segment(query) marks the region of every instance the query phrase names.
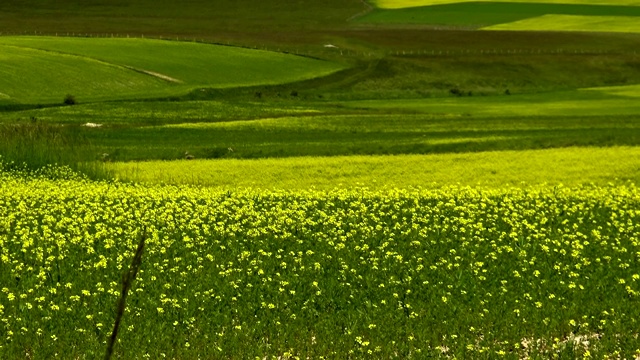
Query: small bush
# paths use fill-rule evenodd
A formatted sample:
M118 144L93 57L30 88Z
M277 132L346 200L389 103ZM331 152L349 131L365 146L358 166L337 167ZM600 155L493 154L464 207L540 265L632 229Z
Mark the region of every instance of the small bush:
M449 92L453 95L456 96L462 96L463 94L463 93L460 89L456 88L451 88Z
M65 96L63 103L66 105L73 105L77 104L77 102L75 96L69 94Z

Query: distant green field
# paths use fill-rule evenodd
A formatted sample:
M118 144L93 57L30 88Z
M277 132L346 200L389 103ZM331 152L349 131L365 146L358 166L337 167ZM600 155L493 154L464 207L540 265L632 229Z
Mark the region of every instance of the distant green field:
M135 39L36 37L0 37L0 67L3 73L0 79L0 92L16 102L60 102L65 94L71 93L81 101L138 97L149 97L184 93L197 87L214 87L218 88L283 83L326 75L343 67L333 63L278 53L247 49L185 42Z
M469 154L327 157L306 157L282 159L236 160L157 161L134 163L113 163L108 166L122 179L153 183L202 185L230 188L295 189L325 189L359 187L378 189L386 187L416 187L433 188L455 184L466 186L479 186L496 187L546 184L553 185L561 184L571 186L593 183L602 185L630 181L640 184L640 147L613 147L609 148L574 148L541 150L489 152Z
M532 3L557 4L574 4L597 5L628 5L635 6L640 5L640 1L634 0L485 0L484 2L520 3ZM374 5L380 8L386 8L390 9L415 7L446 4L472 2L478 2L475 0L370 0Z
M357 20L362 23L448 25L466 27L478 27L502 24L543 16L548 14L594 16L610 16L633 17L640 16L640 6L634 6L630 3L620 2L582 2L574 1L547 3L542 1L534 2L454 2L433 3L429 6L377 9ZM595 31L606 31L603 25Z
M640 18L636 17L610 16L588 16L566 15L545 15L543 16L521 20L513 22L495 25L483 28L483 30L531 31L581 31L596 32L600 31L613 32L640 32Z

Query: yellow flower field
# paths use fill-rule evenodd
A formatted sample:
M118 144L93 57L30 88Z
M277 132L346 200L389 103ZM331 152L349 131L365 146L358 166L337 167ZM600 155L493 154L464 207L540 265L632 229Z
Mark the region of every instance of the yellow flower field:
M633 186L565 188L561 187L509 188L494 190L452 187L438 190L241 191L232 192L202 188L150 187L109 182L91 182L59 171L55 177L0 174L0 357L72 358L101 356L113 323L115 304L119 296L121 278L141 237L148 239L141 270L130 294L116 353L123 358L331 358L350 353L355 358L420 358L443 355L461 358L540 357L621 354L633 357L640 345L636 335L639 320L640 190Z

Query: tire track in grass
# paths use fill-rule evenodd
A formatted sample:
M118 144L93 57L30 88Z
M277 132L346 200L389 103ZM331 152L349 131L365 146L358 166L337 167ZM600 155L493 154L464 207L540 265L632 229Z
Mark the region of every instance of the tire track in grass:
M157 78L168 82L180 84L184 83L182 80L176 79L167 75L143 69L141 69L126 65L122 65L110 62L100 59L89 56L55 50L45 49L35 47L12 45L0 44L0 46L4 46L9 47L20 49L26 49L66 56L69 56L96 62L109 66L124 70L132 71ZM4 95L0 92L0 98Z
M165 81L173 83L181 84L185 83L182 80L176 79L167 75L143 69L139 69L134 67L123 65L122 67L129 70L143 74L158 78Z

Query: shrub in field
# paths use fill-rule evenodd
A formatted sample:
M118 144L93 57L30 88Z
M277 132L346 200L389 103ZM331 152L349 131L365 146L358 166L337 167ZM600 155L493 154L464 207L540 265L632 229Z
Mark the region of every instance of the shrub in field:
M64 99L63 102L65 105L73 105L77 104L77 102L75 96L71 95L72 94L67 94Z

